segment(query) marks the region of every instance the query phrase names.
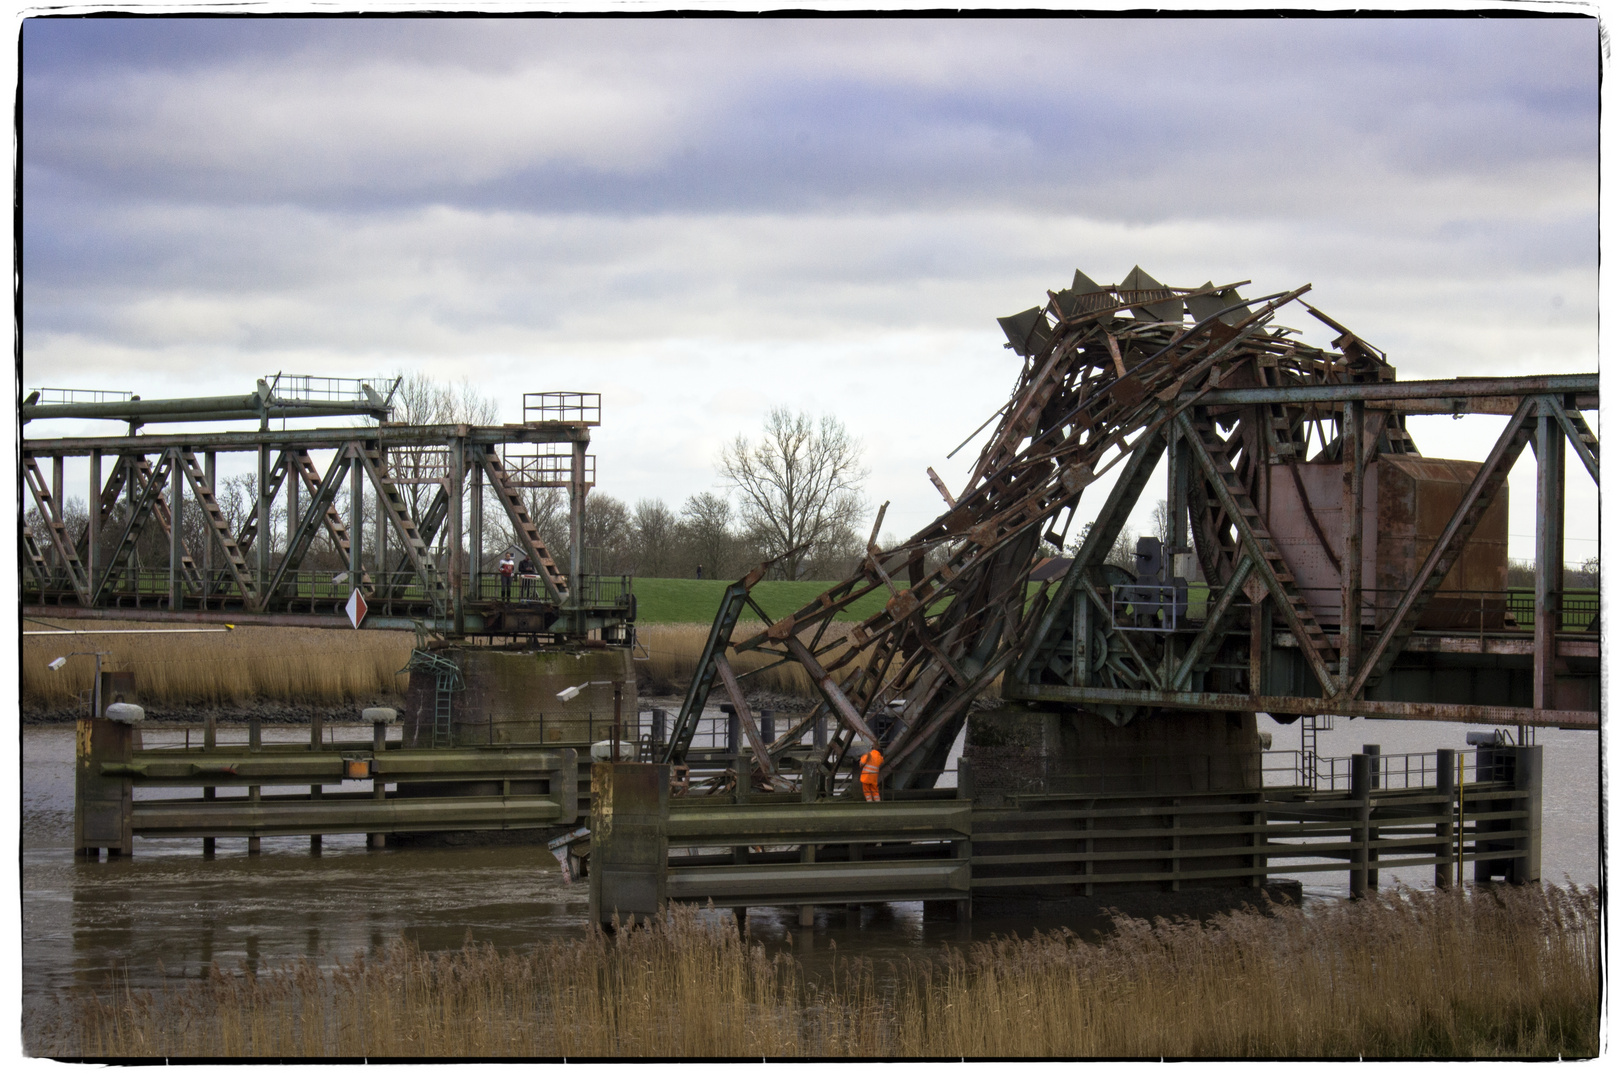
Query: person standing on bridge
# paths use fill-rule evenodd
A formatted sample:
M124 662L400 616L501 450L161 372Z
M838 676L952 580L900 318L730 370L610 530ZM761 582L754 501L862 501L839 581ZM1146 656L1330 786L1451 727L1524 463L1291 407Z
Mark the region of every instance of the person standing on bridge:
M859 759L861 766L861 782L866 802L880 802L879 777L884 758L875 743L870 750Z
M512 578L515 572L515 565L512 554L509 550L503 556L499 566L499 572L501 580L501 600L508 603L511 599Z

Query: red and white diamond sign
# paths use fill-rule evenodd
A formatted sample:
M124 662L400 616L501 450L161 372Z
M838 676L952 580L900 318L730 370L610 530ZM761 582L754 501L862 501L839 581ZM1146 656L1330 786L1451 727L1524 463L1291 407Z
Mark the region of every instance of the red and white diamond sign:
M354 628L358 629L367 614L368 607L360 591L356 588L352 593L345 609Z

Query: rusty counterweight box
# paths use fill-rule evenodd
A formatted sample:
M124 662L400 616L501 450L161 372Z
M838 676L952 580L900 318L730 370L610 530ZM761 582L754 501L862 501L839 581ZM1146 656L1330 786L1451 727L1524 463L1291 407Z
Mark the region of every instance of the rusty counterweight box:
M1474 478L1479 463L1388 454L1370 465L1364 478L1363 544L1364 626L1381 625L1407 589ZM1341 576L1302 509L1301 487L1335 559L1341 555L1343 470L1338 463L1299 464L1299 486L1287 465L1272 465L1269 477L1269 521L1272 534L1322 625L1339 626ZM1505 483L1488 508L1418 625L1425 629L1503 629L1506 619L1508 491Z

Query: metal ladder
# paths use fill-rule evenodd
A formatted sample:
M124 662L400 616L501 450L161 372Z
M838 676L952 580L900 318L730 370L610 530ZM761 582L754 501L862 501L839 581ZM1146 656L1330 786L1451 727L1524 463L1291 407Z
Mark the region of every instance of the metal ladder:
M435 682L434 695L433 746L447 748L453 745L453 694L466 688L460 668L447 657L413 648L410 661L402 672L419 672L433 675Z
M1317 716L1313 715L1306 715L1301 717L1302 730L1301 771L1302 786L1314 790L1316 785L1318 753L1318 732L1335 730L1332 715Z
M210 487L205 474L194 453L188 450L179 455L180 465L193 488L193 492L225 556L230 571L249 606L256 606L257 598L253 582L253 576Z

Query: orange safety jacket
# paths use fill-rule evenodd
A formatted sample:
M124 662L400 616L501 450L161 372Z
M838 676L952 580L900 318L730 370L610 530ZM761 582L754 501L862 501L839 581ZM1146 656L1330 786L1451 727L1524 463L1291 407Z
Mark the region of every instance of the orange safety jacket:
M862 784L878 784L879 772L884 759L880 751L875 747L859 759L862 766L861 778Z

